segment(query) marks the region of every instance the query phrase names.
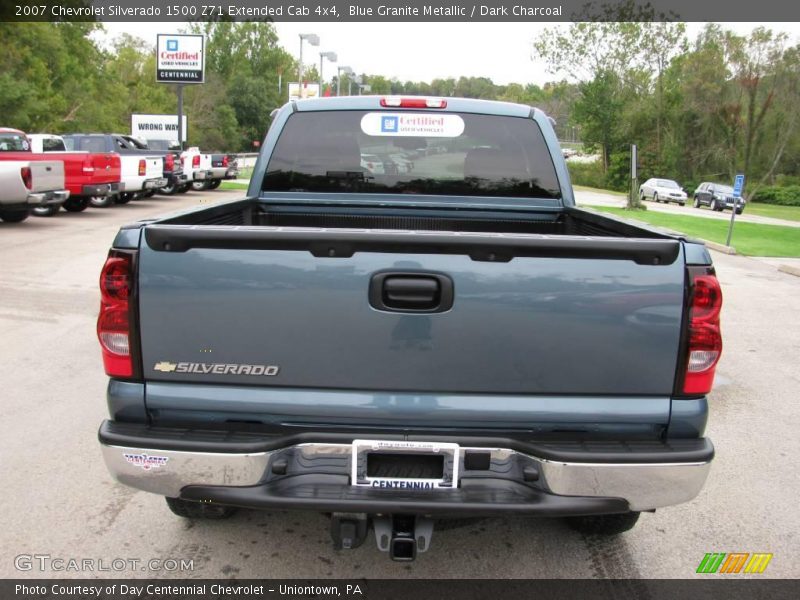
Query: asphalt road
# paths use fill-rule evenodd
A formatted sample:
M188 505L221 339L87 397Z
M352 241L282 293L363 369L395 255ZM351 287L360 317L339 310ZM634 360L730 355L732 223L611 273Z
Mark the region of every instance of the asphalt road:
M104 397L106 382L94 329L99 300L96 278L118 226L126 222L241 194L220 191L173 198L154 198L125 206L0 225L0 359L2 378L0 469L5 500L0 516L0 577L148 576L293 578L316 577L502 577L557 577L690 578L706 552L770 552L775 555L762 577L800 577L800 511L796 510L800 489L797 460L800 450L800 368L800 278L778 272L774 266L747 258L714 254L725 296L723 319L725 348L711 402L710 434L718 454L705 489L694 502L644 515L636 529L612 541L580 536L556 520L493 519L434 535L431 550L413 563L393 563L370 542L353 551L334 551L329 542L326 519L318 514L241 512L229 521L190 522L171 515L161 498L114 483L105 471L96 440L96 429L106 414ZM109 569L114 559L192 559L192 571L145 571L140 567L100 573L15 568L15 557L33 554L100 561Z

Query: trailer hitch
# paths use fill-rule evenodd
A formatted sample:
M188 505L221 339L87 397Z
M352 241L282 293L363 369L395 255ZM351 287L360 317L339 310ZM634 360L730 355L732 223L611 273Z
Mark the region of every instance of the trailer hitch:
M388 552L391 559L397 561L413 561L418 553L427 551L430 546L434 524L431 518L412 515L393 515L389 516L377 516L373 518L373 523L378 549L384 552Z

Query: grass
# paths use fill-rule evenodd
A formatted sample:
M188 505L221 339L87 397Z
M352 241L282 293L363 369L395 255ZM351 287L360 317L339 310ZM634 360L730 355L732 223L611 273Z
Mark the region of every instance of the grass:
M239 178L242 179L250 179L252 175L254 168L252 167L243 167L239 169Z
M792 206L785 206L750 202L745 209L745 214L750 214L767 217L795 221L800 221L800 207Z
M739 254L754 256L789 257L800 257L800 228L739 222L735 226L731 243ZM648 211L630 211L620 208L592 206L597 210L615 215L638 220L657 226L679 231L688 236L725 244L729 222L721 220Z
M226 190L248 190L248 184L240 183L232 181L223 181L221 184L219 189Z

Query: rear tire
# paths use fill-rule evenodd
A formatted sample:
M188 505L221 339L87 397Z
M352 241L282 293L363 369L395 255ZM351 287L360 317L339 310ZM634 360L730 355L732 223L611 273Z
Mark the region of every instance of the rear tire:
M132 194L128 193L122 193L115 196L115 203L121 205L129 203L132 199Z
M190 188L190 184L185 184L177 188L177 193L182 194L186 193Z
M640 516L640 512L629 512L620 514L601 515L574 517L566 517L565 521L571 528L586 535L612 536L620 534L630 530L635 526Z
M166 196L174 195L177 191L177 186L173 184L160 188L159 187L158 193L162 195L168 195Z
M46 206L36 207L32 210L32 214L39 217L49 217L54 215L60 210L60 205L56 204L57 205L50 205Z
M89 205L89 197L70 197L64 202L63 206L66 211L71 212L81 212L85 210Z
M107 195L105 196L94 196L90 198L89 202L92 207L97 208L107 208L113 206L115 203L115 195Z
M168 508L176 515L184 518L195 519L206 519L217 520L229 518L237 512L237 508L227 506L189 501L177 498L165 497Z
M23 209L21 210L4 210L0 211L0 219L5 222L12 223L18 223L23 221L27 219L30 213L28 209Z
M209 181L207 185L207 189L211 190L219 188L223 180L219 179L215 179L210 181Z
M191 184L191 188L195 191L202 191L208 188L208 182L203 180L199 180L197 181L193 181Z

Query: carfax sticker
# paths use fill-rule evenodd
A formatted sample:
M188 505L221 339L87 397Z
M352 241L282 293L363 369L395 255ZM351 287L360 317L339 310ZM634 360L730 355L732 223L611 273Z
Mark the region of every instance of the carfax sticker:
M453 114L411 113L402 112L398 113L376 112L364 114L361 121L361 128L364 133L371 136L418 137L459 137L464 131L465 125L461 116Z
M142 469L147 470L164 466L168 461L170 457L160 456L151 456L144 453L140 454L136 454L124 453L124 457L127 462Z

